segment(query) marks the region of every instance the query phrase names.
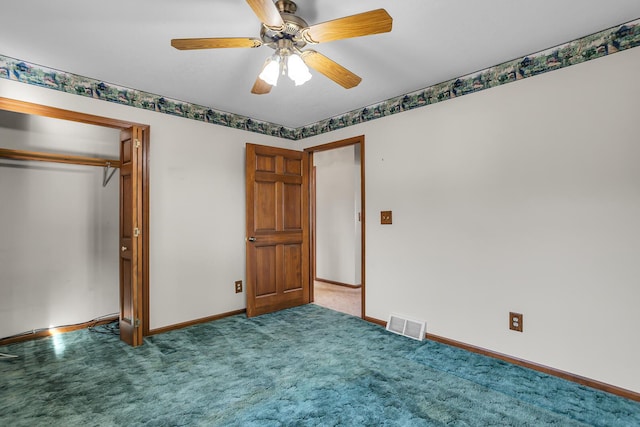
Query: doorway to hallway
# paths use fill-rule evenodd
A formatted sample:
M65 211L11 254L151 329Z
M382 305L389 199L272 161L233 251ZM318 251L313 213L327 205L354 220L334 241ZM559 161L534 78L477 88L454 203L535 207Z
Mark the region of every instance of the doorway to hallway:
M364 203L364 137L362 136L306 149L310 154L311 182L311 211L312 293L314 303L332 309L363 318L365 311L364 302L365 298L364 261L364 230L365 226Z

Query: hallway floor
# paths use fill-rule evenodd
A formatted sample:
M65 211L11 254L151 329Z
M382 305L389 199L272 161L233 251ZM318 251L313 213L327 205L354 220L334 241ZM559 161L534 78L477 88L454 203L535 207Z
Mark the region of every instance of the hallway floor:
M354 288L326 283L327 282L314 281L314 303L320 306L361 318L361 288Z

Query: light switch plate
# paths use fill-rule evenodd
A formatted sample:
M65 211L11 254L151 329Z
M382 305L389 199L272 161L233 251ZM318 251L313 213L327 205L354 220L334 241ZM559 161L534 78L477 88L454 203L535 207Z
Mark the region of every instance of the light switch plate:
M381 211L381 224L392 224L392 211Z

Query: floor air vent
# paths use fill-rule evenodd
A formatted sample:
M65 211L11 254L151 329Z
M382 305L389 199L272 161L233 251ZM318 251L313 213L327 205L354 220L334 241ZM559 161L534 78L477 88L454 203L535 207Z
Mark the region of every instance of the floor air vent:
M425 338L426 325L426 321L419 321L395 314L391 314L387 323L386 329L391 332L421 341Z

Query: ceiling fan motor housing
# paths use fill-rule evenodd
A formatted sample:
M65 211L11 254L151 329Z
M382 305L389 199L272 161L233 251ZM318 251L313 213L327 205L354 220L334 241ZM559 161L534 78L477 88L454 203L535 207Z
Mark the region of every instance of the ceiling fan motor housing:
M275 4L280 13L284 13L293 14L297 11L297 6L293 1L289 0L278 0Z
M287 0L279 0L275 3L285 24L282 28L270 28L263 24L260 32L260 36L264 44L274 49L281 47L285 44L289 46L289 41L292 46L298 49L302 49L307 44L300 34L301 30L308 27L307 22L294 14L297 10L297 6L293 1Z

